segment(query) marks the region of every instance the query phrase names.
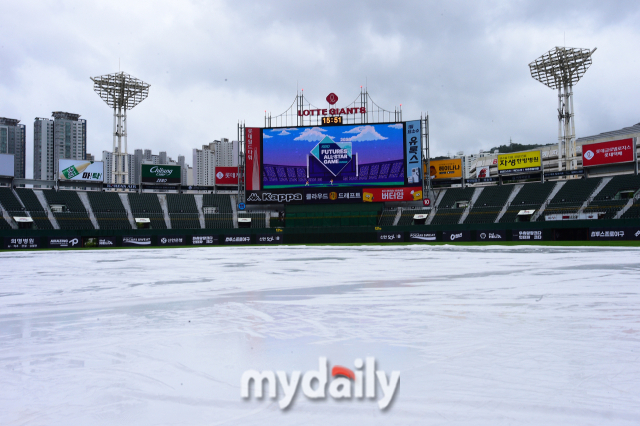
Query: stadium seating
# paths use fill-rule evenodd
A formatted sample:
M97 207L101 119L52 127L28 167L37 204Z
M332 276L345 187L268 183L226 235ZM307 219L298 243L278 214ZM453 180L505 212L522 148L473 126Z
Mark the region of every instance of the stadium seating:
M95 229L83 204L76 191L66 190L54 191L56 190L43 190L46 199L50 206L56 204L65 206L65 210L61 212L52 212L61 229L72 230Z
M130 223L124 206L118 194L114 192L107 192L91 191L87 193L90 202L91 208L98 222L100 229L131 229L131 223Z
M201 229L199 215L195 199L193 194L167 194L167 202L169 215L172 229Z
M584 213L601 212L605 214L600 216L600 219L612 219L627 203L629 197L625 198L620 197L620 192L630 192L631 196L640 189L640 176L630 175L622 175L618 176L614 176L594 198L592 202L584 209Z
M535 210L537 211L546 200L557 183L548 181L544 183L529 183L524 185L512 201L507 210L500 220L500 223L512 223L517 221L518 217L518 213L522 210Z
M440 204L438 205L436 213L431 223L434 225L440 225L457 224L466 207L456 207L456 203L462 201L470 202L475 188L468 187L466 188L451 188L447 189Z
M394 222L397 215L397 208L390 208L388 209L384 209L381 214L380 216L379 223L378 221L379 226L392 226Z
M430 209L407 209L402 211L402 213L397 226L403 226L412 225L414 222L414 215L419 214L424 214L428 215L431 211Z
M167 228L163 213L157 194L151 193L129 193L128 196L129 201L134 218L148 218L151 222L151 228L156 229L165 229Z
M203 194L203 208L217 208L219 213L204 213L205 221L205 228L210 229L228 229L233 228L233 213L230 196L221 194Z
M32 189L22 188L17 188L16 193L22 202L38 229L52 229L54 228L50 221L44 208Z
M498 186L489 186L484 188L477 199L465 220L465 223L475 224L494 223L498 215L507 201L514 188L514 185L502 185Z
M601 182L601 178L595 178L591 179L575 179L567 181L549 203L545 209L544 214L570 214L577 213L587 199L594 191Z
M640 219L640 199L636 199L638 200L635 200L631 207L620 217L623 219Z

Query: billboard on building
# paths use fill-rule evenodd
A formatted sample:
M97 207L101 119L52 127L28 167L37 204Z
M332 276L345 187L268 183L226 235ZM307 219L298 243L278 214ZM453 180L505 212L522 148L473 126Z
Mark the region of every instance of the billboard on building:
M634 161L635 145L632 138L613 141L588 144L582 146L583 167L630 162Z
M498 154L498 174L504 174L534 172L541 170L541 156L540 151L529 151L520 153L502 154Z
M0 176L7 177L15 177L14 167L15 163L14 162L14 154L0 154Z
M429 171L431 179L458 179L462 178L462 159L447 159L445 160L436 160L430 161L430 171Z
M141 182L144 183L173 184L181 184L181 166L169 165L141 164Z
M478 167L476 171L476 177L479 179L485 178L489 178L490 176L490 166L481 166L483 167Z
M257 191L261 189L261 182L262 178L261 173L261 151L262 129L258 128L245 128L245 189L248 190Z
M420 184L421 144L419 122L357 125L344 125L262 129L262 186L264 190L303 187L394 187L410 185L408 180ZM247 153L247 177L249 177L250 159ZM409 161L414 161L417 157L418 163L409 168ZM247 138L247 149L251 145ZM250 175L255 179L255 172ZM250 189L248 181L246 189Z
M59 180L89 181L98 182L104 182L104 163L102 162L82 160L59 159L59 177L58 175Z
M219 166L215 168L215 185L232 185L237 186L238 182L238 167L223 167Z

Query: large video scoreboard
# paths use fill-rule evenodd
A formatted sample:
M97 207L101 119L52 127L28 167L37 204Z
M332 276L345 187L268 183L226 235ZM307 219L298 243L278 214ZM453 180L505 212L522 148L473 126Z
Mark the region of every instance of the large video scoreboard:
M367 196L381 198L380 192L373 189L388 189L399 195L405 187L422 188L422 154L420 121L351 125L330 125L307 127L267 128L245 128L247 202L264 202L274 199L287 199L287 197L251 197L250 191L261 191L276 194L294 190L305 199L307 192L323 194L329 191L329 196L338 197L342 193L354 195L362 201L372 201L363 199L363 189L367 189Z

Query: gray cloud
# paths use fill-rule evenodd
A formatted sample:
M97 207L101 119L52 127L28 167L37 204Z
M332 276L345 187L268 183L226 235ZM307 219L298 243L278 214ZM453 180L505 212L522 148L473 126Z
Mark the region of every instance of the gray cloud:
M93 91L89 77L117 71L119 59L123 70L151 84L150 96L129 114L129 149L146 148L189 157L192 149L219 137L236 138L237 120L245 120L248 125L263 126L265 110L276 115L289 107L299 86L312 103L322 104L327 93L336 92L342 101L351 102L365 83L377 104L391 110L402 103L404 120L416 119L423 111L430 113L432 150L437 155L461 150L472 152L512 140L523 143L551 143L557 139L556 93L530 78L527 63L566 40L567 46L597 48L592 67L575 89L576 129L579 136L620 128L639 122L635 101L640 94L637 83L637 59L640 55L639 7L636 2L566 2L536 1L434 2L422 1L314 2L202 1L96 2L64 1L42 4L38 2L14 2L4 6L3 30L0 36L0 115L20 119L28 128L27 173L31 176L33 119L60 110L78 113L88 120L88 150L100 159L101 151L111 149L111 112Z

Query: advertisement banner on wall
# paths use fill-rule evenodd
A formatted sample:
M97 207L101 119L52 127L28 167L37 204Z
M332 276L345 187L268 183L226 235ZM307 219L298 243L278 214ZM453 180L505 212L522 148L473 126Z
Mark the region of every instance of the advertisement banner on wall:
M0 154L0 176L7 177L15 177L14 166L15 166L14 159L14 154Z
M628 227L624 228L590 228L589 231L590 240L599 241L630 240L640 240L640 227Z
M448 159L446 160L436 160L430 161L430 171L429 171L431 179L462 179L462 159Z
M630 162L634 161L634 153L635 151L634 140L631 138L620 140L582 145L583 168L584 167Z
M173 184L181 184L181 166L148 164L141 164L141 182L144 183Z
M116 237L82 237L82 246L86 248L97 247L116 247Z
M532 241L536 240L539 241L543 240L543 235L542 230L513 230L512 239L514 241Z
M463 231L457 231L453 232L449 231L443 231L442 242L466 242L470 241L470 231L465 230Z
M533 172L541 170L541 158L540 151L530 151L521 153L501 154L498 155L498 172L500 175L504 174Z
M246 191L246 204L299 204L303 203L304 197L304 192L301 190L286 190L282 191Z
M151 237L149 236L124 236L122 242L122 246L150 246L151 244Z
M225 167L219 166L215 168L215 185L230 185L237 186L238 182L238 167Z
M261 189L261 156L260 148L261 144L261 133L262 129L258 128L245 128L245 187L247 191L251 190L256 191Z
M79 237L48 237L48 248L77 248L81 247L81 242Z
M405 123L406 152L405 156L406 160L406 170L407 182L409 185L413 184L417 185L421 183L422 154L421 143L421 122L417 120L415 121L410 121Z
M79 160L59 159L59 180L65 180L84 181L103 182L104 178L104 163L84 160Z
M380 242L404 242L404 237L402 232L378 232L377 235L377 241Z
M246 244L251 244L251 235L225 235L224 238L224 243L225 245Z
M363 201L362 196L363 192L364 191L358 188L348 189L337 189L322 188L320 189L312 189L304 191L304 204L320 204L359 203Z
M502 230L494 230L490 231L476 231L477 241L482 242L502 241L506 241L506 231Z
M363 189L363 202L381 202L404 201L422 201L422 187L400 187L398 188L367 188Z
M283 244L283 238L284 236L280 234L257 234L256 237L256 243L259 244Z
M34 249L41 248L40 241L40 237L4 237L4 249Z
M476 178L479 179L489 178L490 176L490 166L483 166L476 169Z
M181 246L186 245L186 238L185 236L177 235L179 236L173 235L167 235L165 236L158 236L158 245L163 246Z
M192 245L218 245L219 243L219 239L217 235L193 235L192 238Z
M409 235L409 241L412 242L435 242L436 240L436 233L434 232L411 232Z

